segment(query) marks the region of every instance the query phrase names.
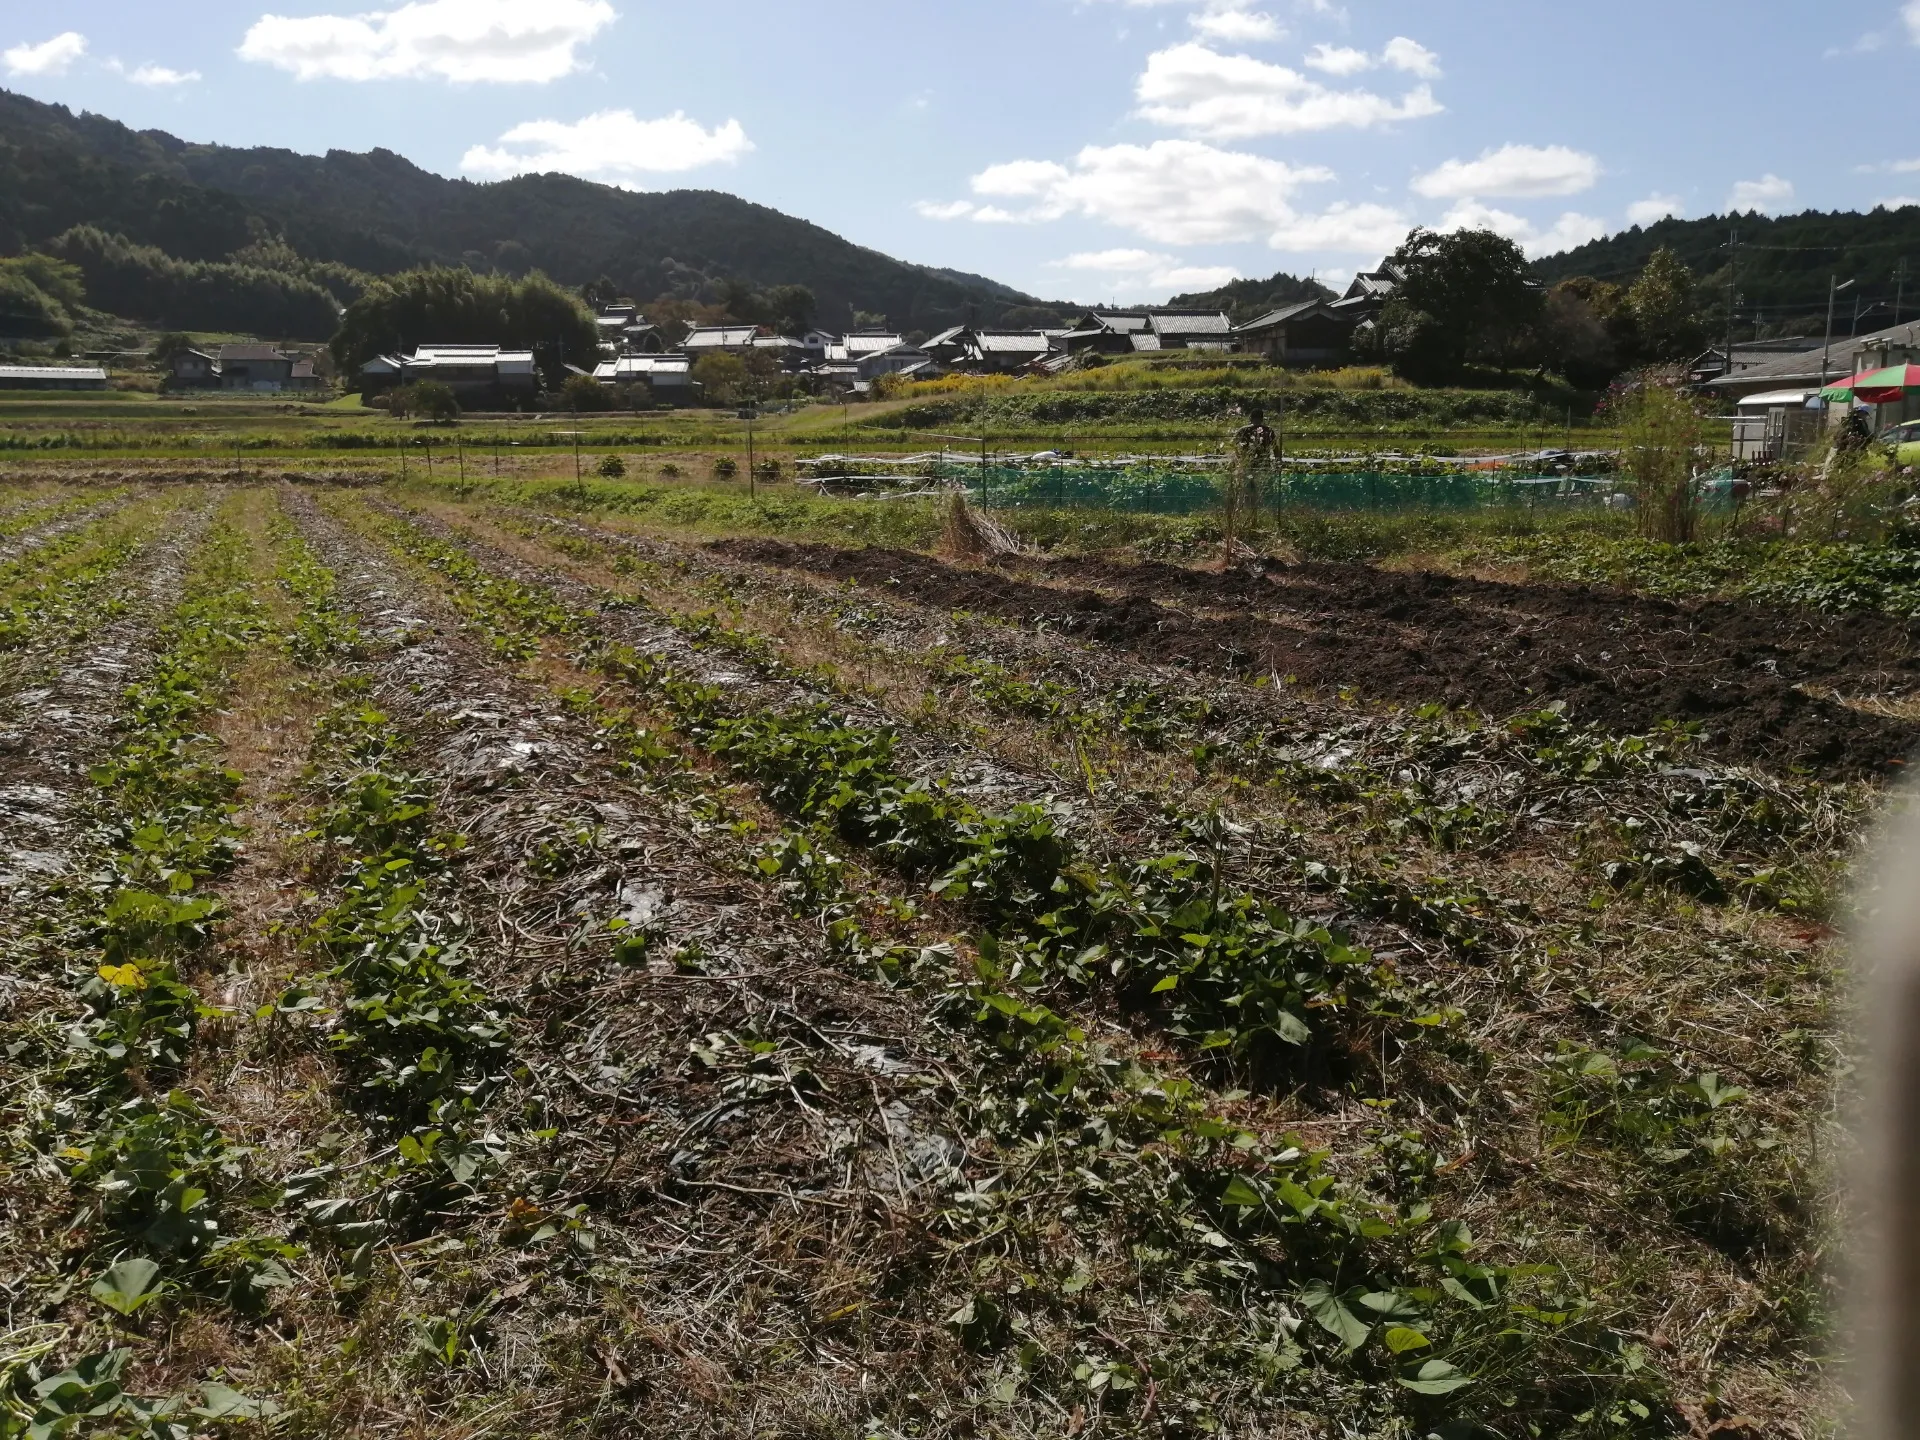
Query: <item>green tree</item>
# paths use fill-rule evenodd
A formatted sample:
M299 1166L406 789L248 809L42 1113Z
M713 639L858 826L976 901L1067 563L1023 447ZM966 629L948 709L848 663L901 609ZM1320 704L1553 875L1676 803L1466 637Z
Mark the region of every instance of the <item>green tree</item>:
M781 334L798 337L812 327L818 307L815 292L804 284L772 286L761 298L764 322Z
M152 361L157 366L164 368L170 366L174 359L197 348L192 337L184 332L175 331L160 336L151 352Z
M1458 379L1471 361L1509 366L1530 339L1544 303L1522 250L1510 240L1486 230L1442 234L1418 228L1387 261L1404 275L1382 316L1382 328L1389 351L1408 377L1431 382Z
M620 301L620 291L611 279L603 275L599 278L581 287L581 297L586 304L597 312Z
M572 375L563 385L560 392L563 404L573 413L606 411L613 407L613 395L590 375Z
M750 374L747 364L739 357L724 353L715 353L702 358L694 364L691 372L693 381L702 387L705 397L710 403L723 406L733 404L744 392L749 382Z
M557 388L565 362L584 368L597 364L599 339L594 315L579 297L537 272L523 279L497 275L480 276L462 268L431 268L378 279L346 312L329 347L341 375L352 385L363 365L378 354L409 351L422 344L491 344L534 350Z
M439 424L450 424L458 420L462 412L456 396L450 387L441 382L427 380L399 389L392 394L390 410L397 417L415 416Z
M1582 275L1560 282L1547 292L1539 325L1541 363L1561 373L1574 385L1595 390L1604 388L1638 353L1637 326L1623 287Z
M1627 302L1635 320L1646 357L1658 361L1676 361L1698 354L1706 340L1696 292L1695 276L1671 249L1664 246L1655 251L1628 293Z

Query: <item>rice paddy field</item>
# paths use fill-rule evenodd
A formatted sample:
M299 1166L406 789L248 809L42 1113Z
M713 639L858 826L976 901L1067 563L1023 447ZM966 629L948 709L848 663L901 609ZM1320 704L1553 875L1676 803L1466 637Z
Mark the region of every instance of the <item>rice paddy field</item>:
M1859 844L1920 737L1920 672L1905 571L1840 589L1785 551L1711 573L1570 522L1518 534L1460 517L1396 519L1344 551L1324 515L1225 571L1197 522L1034 512L1025 552L983 560L943 546L939 506L553 477L247 458L230 468L182 455L141 464L49 457L0 482L0 1436L573 1437L1813 1437L1834 1434L1846 1407L1832 1364L1837 1166L1853 1062L1839 931Z

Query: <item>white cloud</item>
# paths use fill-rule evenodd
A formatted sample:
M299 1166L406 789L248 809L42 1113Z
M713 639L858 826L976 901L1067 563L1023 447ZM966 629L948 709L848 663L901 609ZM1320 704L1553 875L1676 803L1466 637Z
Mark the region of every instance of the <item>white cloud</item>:
M1466 230L1489 230L1519 244L1530 258L1560 253L1605 236L1608 232L1604 220L1572 212L1564 213L1551 228L1542 231L1525 218L1486 205L1476 200L1467 199L1454 206L1435 228L1443 232Z
M1920 0L1908 0L1901 13L1912 41L1915 45L1920 45Z
M1684 204L1680 197L1655 194L1629 205L1627 212L1628 224L1638 226L1649 226L1669 217L1684 218Z
M1449 160L1436 169L1413 180L1413 191L1428 198L1533 197L1577 194L1593 187L1601 174L1598 158L1563 146L1540 147L1512 144L1484 152L1476 161Z
M1397 37L1389 41L1382 54L1382 63L1392 68L1426 79L1439 79L1442 73L1435 53L1407 37Z
M976 194L1007 198L1031 198L1047 195L1071 179L1071 173L1065 166L1049 161L1014 161L992 166L972 178L971 187Z
M1347 77L1374 68L1376 61L1367 51L1349 47L1337 47L1322 43L1309 53L1304 62L1308 68L1339 77Z
M1136 249L1117 249L1071 255L1052 266L1099 277L1100 295L1107 298L1163 298L1172 294L1214 290L1242 277L1236 267L1183 265L1176 256Z
M1231 43L1252 43L1271 42L1282 38L1285 31L1271 14L1234 7L1213 7L1191 16L1189 23L1203 38Z
M15 76L60 76L87 53L88 41L78 32L65 32L39 45L21 44L0 53L10 75Z
M1916 206L1920 206L1920 197L1906 196L1891 196L1876 200L1873 205L1892 211Z
M238 52L242 58L285 70L302 80L327 79L358 81L412 78L467 82L542 83L558 80L584 67L577 51L618 18L608 0L542 0L536 5L517 0L416 0L395 10L295 18L268 14L251 26Z
M1288 68L1243 55L1225 55L1191 41L1152 54L1135 88L1142 118L1211 139L1232 139L1352 127L1361 128L1441 114L1442 108L1427 85L1420 86L1397 101L1370 92L1333 90Z
M628 110L599 112L573 124L545 119L516 125L501 137L498 147L474 146L462 160L463 172L496 179L528 173L558 172L616 184L630 184L646 176L682 172L714 164L735 162L754 148L737 119L709 130L680 112L661 119L641 120Z
M1123 274L1175 263L1175 257L1139 249L1111 249L1106 251L1077 253L1053 264L1061 268L1117 274Z
M1406 37L1397 37L1390 41L1378 58L1361 49L1320 44L1305 58L1306 67L1339 77L1347 77L1384 66L1430 80L1441 78L1442 73L1436 53Z
M1395 250L1405 239L1413 224L1404 212L1382 205L1339 202L1317 215L1298 216L1279 226L1269 238L1269 245L1276 250L1299 252L1333 251L1378 256Z
M106 64L106 68L135 84L154 88L172 87L199 82L203 77L199 71L180 71L155 64L146 64L130 70L119 59L111 59Z
M991 166L971 179L974 195L988 200L1025 202L1017 208L993 204L921 202L915 209L925 218L993 223L1046 223L1075 214L1113 224L1161 245L1236 243L1257 239L1296 217L1288 199L1300 186L1333 180L1332 172L1320 167L1294 167L1271 159L1186 140L1164 140L1148 145L1087 146L1067 166L1052 161L1022 160Z
M916 202L914 210L924 218L939 221L949 221L968 218L975 213L975 207L969 202L964 200L944 203L927 201Z
M1737 213L1756 211L1773 214L1794 200L1795 188L1791 182L1769 172L1760 179L1737 182L1731 191L1728 204L1730 210ZM1920 0L1915 0L1914 8L1920 11Z

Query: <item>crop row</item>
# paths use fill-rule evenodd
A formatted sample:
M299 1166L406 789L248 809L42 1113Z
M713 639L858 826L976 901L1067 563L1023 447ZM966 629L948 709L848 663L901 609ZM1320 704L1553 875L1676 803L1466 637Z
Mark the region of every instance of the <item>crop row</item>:
M98 526L73 532L43 547L13 567L0 568L0 652L17 651L58 631L69 642L120 611L125 602L109 593L110 583L145 545L147 524L129 525L104 519Z
M1249 1134L1208 1114L1185 1083L1151 1075L1110 1052L1045 1003L1048 992L1111 994L1207 1051L1232 1050L1274 1061L1339 1036L1341 1012L1433 1022L1399 978L1321 931L1223 888L1208 835L1196 831L1190 851L1118 868L1094 865L1034 806L988 815L945 785L917 782L896 768L891 732L845 724L826 707L735 713L730 695L659 659L592 636L594 624L537 587L493 576L463 551L404 521L381 516L362 523L445 581L468 620L507 652L545 636L585 642L581 661L636 688L678 731L752 784L772 807L800 824L763 853L763 870L810 904L835 899L839 881L828 855L835 841L849 842L983 924L971 981L909 963L894 979L933 986L943 1011L1005 1060L970 1093L982 1127L1009 1143L1060 1145L1063 1132L1105 1136L1086 1163L1114 1168L1115 1204L1186 1254L1195 1244L1225 1246L1210 1279L1294 1299L1349 1354L1377 1335L1376 1357L1404 1362L1347 1361L1429 1396L1465 1388L1468 1365L1504 1385L1541 1360L1541 1348L1571 1334L1611 1356L1612 1377L1587 1375L1592 1390L1644 1389L1651 1380L1565 1273L1515 1272L1473 1263L1463 1230L1435 1225L1424 1202L1385 1207L1335 1185L1323 1155L1264 1148ZM982 1294L957 1323L967 1343L1018 1345L1010 1297ZM983 1196L943 1217L971 1240L1007 1221L1000 1201ZM667 763L657 739L638 731L628 752L642 770ZM646 954L647 936L625 933L623 952ZM1290 1332L1277 1344L1298 1364L1303 1351ZM1289 1263L1262 1263L1264 1247L1280 1247ZM1448 1360L1431 1358L1440 1335L1452 1342ZM1408 1280L1340 1284L1399 1272Z
M66 887L67 976L81 1011L65 1038L66 1054L45 1056L59 1098L41 1115L37 1140L78 1202L73 1268L106 1267L92 1283L91 1297L120 1316L133 1317L173 1291L217 1300L244 1314L261 1311L271 1290L287 1282L287 1246L246 1227L251 1153L230 1140L189 1090L196 1036L204 1023L226 1017L201 997L189 974L223 912L208 887L233 867L242 833L235 811L241 778L226 768L202 724L228 692L239 657L264 635L246 541L230 524L220 523L201 549L183 600L162 629L152 669L127 690L111 755L92 773L103 841L94 869ZM213 1380L202 1386L203 1403L138 1401L118 1383L132 1352L119 1346L37 1384L32 1434L66 1434L81 1416L112 1417L128 1431L181 1438L200 1419L262 1414L262 1408Z
M313 835L329 865L333 902L308 930L306 942L324 970L287 990L277 1006L284 1015L322 1014L329 995L338 1001L323 1033L345 1087L346 1102L399 1158L363 1180L358 1193L331 1195L338 1178L326 1168L302 1174L288 1187L312 1228L352 1251L351 1271L364 1277L374 1242L421 1223L491 1164L496 1147L484 1128L483 1110L509 1076L511 1059L505 1016L465 969L469 940L448 894L463 842L437 829L432 781L408 764L409 741L398 722L368 702L369 678L344 668L368 649L357 622L341 603L336 578L290 526L281 531L281 582L299 613L289 648L309 668L329 670L335 702L317 724L305 789L316 813Z
M1571 722L1557 705L1492 726L1430 705L1401 715L1276 720L1245 697L1228 700L1146 673L1097 682L1059 662L1037 673L969 653L941 636L930 645L886 638L899 624L843 591L819 595L768 584L697 556L668 577L669 564L638 559L632 543L559 518L503 508L494 521L575 557L608 565L648 587L688 591L734 612L746 601L787 609L816 640L824 631L845 654L842 670L886 668L918 677L930 696L942 694L961 729L981 712L1039 723L1077 773L1120 740L1147 754L1183 756L1200 781L1230 795L1251 785L1343 811L1340 829L1358 826L1386 842L1487 854L1577 835L1580 864L1598 883L1629 892L1670 891L1692 899L1822 915L1832 899L1828 870L1858 829L1846 797L1822 788L1700 764L1689 728L1671 725L1646 736L1620 736ZM1498 926L1472 925L1445 897L1461 888L1431 881L1410 887L1392 875L1342 876L1302 861L1295 879L1339 893L1345 903L1469 951L1482 949ZM762 664L770 655L763 640L742 648L734 629L710 616L668 617L692 642ZM1484 895L1468 905L1495 917L1509 908ZM836 683L830 669L820 666L805 677L814 685Z

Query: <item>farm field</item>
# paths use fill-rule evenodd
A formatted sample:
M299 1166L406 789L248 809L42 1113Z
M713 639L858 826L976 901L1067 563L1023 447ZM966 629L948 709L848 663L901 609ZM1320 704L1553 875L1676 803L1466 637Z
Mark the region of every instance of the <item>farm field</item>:
M770 522L701 490L394 476L373 466L68 462L0 481L0 842L5 1298L0 1433L64 1434L1061 1436L1818 1436L1835 1425L1829 1246L1851 1060L1838 931L1856 848L1920 737L1920 654L1899 603L1767 604L1725 579L1680 596L1316 557L1211 570L1090 544L977 563L942 555L931 511L773 495Z

